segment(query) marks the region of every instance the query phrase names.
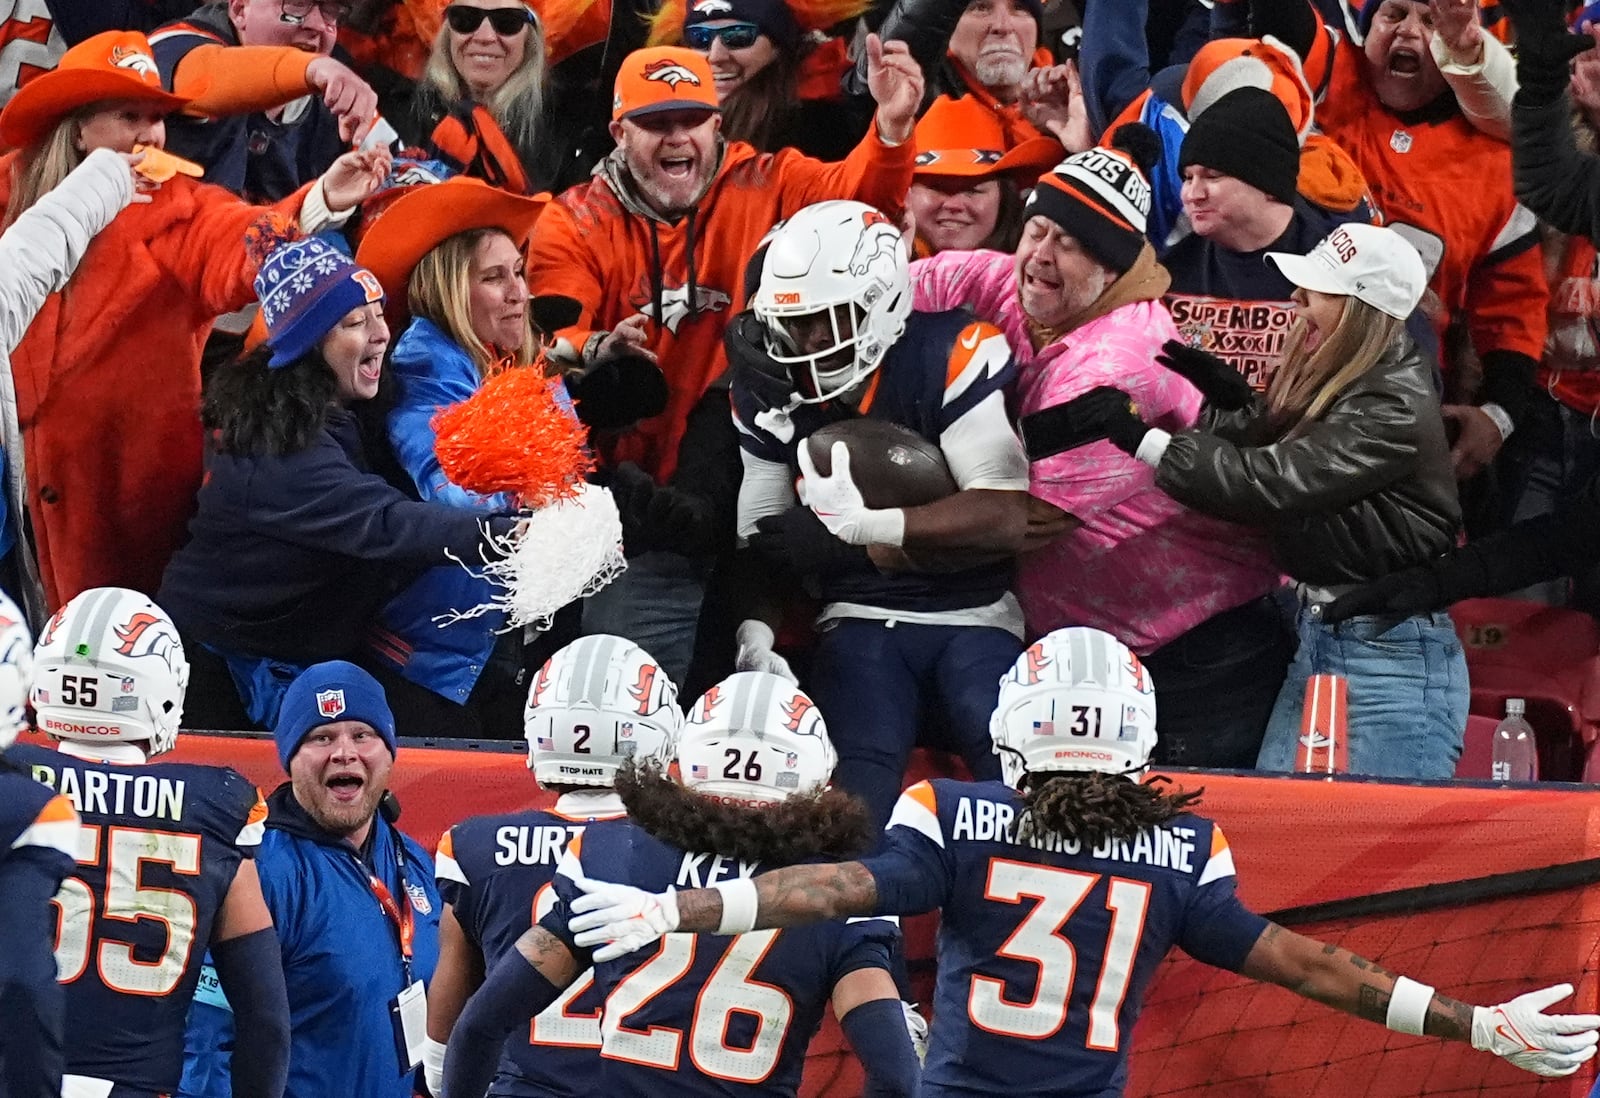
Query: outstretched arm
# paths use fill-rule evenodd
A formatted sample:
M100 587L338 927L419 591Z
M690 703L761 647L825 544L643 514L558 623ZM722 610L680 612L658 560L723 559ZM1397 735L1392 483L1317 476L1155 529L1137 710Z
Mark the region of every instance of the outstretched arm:
M1546 1015L1543 1010L1573 993L1569 984L1531 992L1495 1007L1478 1007L1443 996L1430 987L1394 973L1343 948L1303 936L1269 923L1239 969L1242 974L1287 988L1297 994L1401 1032L1471 1043L1474 1048L1495 1053L1521 1068L1540 1075L1559 1076L1570 1074L1595 1054L1600 1015Z
M873 876L860 861L833 864L793 866L765 873L756 878L723 882L712 888L653 894L625 885L583 878L576 882L585 894L571 903L576 915L568 925L578 946L595 947L594 960L601 962L633 952L672 932L738 934L752 930L808 924L835 918L874 914L879 897Z

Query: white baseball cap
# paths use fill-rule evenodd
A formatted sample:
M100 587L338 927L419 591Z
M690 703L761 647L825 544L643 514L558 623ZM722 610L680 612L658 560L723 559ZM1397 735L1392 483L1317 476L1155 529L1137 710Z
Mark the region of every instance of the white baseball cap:
M1266 256L1290 282L1305 289L1331 295L1352 296L1395 318L1405 319L1415 310L1427 287L1428 275L1418 251L1395 230L1361 223L1350 223L1339 226L1304 256L1273 252Z

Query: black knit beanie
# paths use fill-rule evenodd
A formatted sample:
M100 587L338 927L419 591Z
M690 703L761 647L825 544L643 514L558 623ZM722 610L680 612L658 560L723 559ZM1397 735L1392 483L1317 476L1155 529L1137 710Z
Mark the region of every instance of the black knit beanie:
M1297 193L1300 152L1293 124L1284 105L1271 92L1253 87L1241 87L1222 96L1193 121L1180 149L1179 171L1196 164L1243 181L1286 204L1293 204Z

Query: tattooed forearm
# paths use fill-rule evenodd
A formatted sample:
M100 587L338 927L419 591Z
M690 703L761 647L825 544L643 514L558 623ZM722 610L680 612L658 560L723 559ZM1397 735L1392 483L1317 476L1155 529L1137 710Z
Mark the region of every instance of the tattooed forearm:
M1436 991L1430 1003L1424 1023L1424 1032L1429 1035L1456 1040L1471 1041L1474 1006L1442 995Z
M1359 989L1355 1013L1360 1017L1382 1024L1386 1023L1391 997L1391 992L1369 985L1362 985Z
M872 914L877 901L875 881L859 861L839 864L793 866L763 874L755 879L758 899L757 928L783 927L810 923L832 918ZM708 888L677 893L680 932L707 932L716 930L722 918L721 894Z

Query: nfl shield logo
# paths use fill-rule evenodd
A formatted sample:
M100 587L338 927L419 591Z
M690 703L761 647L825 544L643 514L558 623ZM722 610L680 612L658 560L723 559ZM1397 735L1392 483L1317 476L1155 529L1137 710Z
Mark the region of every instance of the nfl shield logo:
M124 677L121 681L121 693L132 693L135 688L135 680L130 677Z
M344 689L333 689L325 691L319 691L315 696L320 716L331 719L336 717L343 713L346 708Z
M1390 141L1391 148L1398 154L1404 154L1409 152L1414 142L1410 134L1403 130L1396 130L1392 135Z

